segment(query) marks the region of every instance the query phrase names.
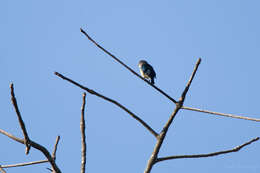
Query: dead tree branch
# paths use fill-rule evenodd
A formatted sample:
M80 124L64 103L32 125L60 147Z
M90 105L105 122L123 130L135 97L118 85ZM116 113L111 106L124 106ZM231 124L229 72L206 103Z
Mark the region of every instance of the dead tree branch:
M205 110L200 109L196 108L192 108L183 106L182 109L194 111L205 113L217 115L228 117L240 119L249 120L253 121L260 122L260 119L247 117L235 115L233 114L229 114L216 112Z
M56 173L61 173L60 169L59 169L54 160L47 149L41 145L31 140L30 139L30 143L31 147L32 147L42 152L48 160L52 166ZM0 133L1 133L6 136L22 144L24 144L25 140L23 139L21 139L1 129L0 128Z
M138 77L147 83L155 89L165 96L174 103L177 104L177 101L171 97L166 93L159 88L154 85L153 85L149 82L143 78L137 73L132 69L124 63L118 58L104 48L100 45L94 40L81 28L80 31L93 43L99 48L115 60L122 65L131 72ZM205 113L207 113L217 115L225 116L229 117L242 119L255 121L260 122L260 119L251 118L228 114L215 112L211 111L203 110L196 108L192 108L184 106L183 105L181 109L183 109L200 112Z
M28 134L26 130L25 125L23 121L19 110L18 107L14 92L13 84L10 85L11 91L11 96L12 102L16 111L20 125L24 135L24 139L21 139L16 137L11 134L8 133L1 129L0 128L0 133L1 133L14 140L18 142L26 145L26 153L28 153L31 146L36 149L41 151L45 156L48 160L52 166L54 171L57 173L61 173L60 169L58 167L55 162L55 161L50 154L46 148L35 142L29 139ZM55 150L54 154L55 156L55 152L56 152Z
M237 146L234 148L229 150L225 150L216 152L203 154L187 155L180 155L164 157L158 158L156 161L156 163L162 161L170 160L174 159L191 158L198 158L209 157L225 154L233 152L237 152L244 147L251 144L252 143L257 141L258 139L259 141L259 137L258 137L256 138L255 138L241 145Z
M28 136L28 133L27 133L25 125L22 119L22 117L19 110L17 102L15 97L13 84L12 82L10 86L11 92L11 99L17 115L19 123L23 133L25 141L24 139L24 143L26 147L26 152L24 153L28 154L30 149L30 140Z
M35 161L23 163L14 164L6 165L1 165L2 168L8 168L17 167L28 166L38 164L50 162L47 160L38 160L40 161ZM52 157L55 161L56 157L57 146L60 139L60 136L57 136L56 141L54 146L54 150L52 154ZM7 133L3 131L1 132L1 128L0 130L0 134L1 133Z
M86 159L86 142L85 127L85 106L86 94L84 91L83 96L83 101L81 109L81 118L80 125L82 140L81 139L82 147L82 154L81 169L81 173L85 173Z
M142 80L144 81L158 91L170 100L175 103L177 103L177 101L171 97L162 90L149 82L142 77L128 66L124 63L111 53L105 49L101 46L95 41L81 28L80 31L93 43L99 48L114 59L115 60L122 65L131 72Z
M145 173L150 173L153 166L156 163L161 146L164 141L166 135L169 128L172 123L173 120L178 112L181 108L185 100L186 95L188 91L192 81L197 71L199 65L201 61L201 59L199 58L196 64L192 74L182 94L180 99L179 100L176 105L176 107L171 115L169 119L163 128L157 139L157 143L156 144L149 160L148 161L147 166L144 172Z
M17 167L28 166L38 164L50 162L47 160L38 160L40 161L36 161L30 162L22 163L7 165L1 165L2 168L8 168Z
M57 148L60 138L60 136L57 136L56 140L53 151L52 156L52 157L55 162L56 158L56 154Z
M151 133L156 137L159 135L149 126L149 125L136 115L128 109L121 104L116 101L112 99L102 95L93 90L83 86L76 82L68 78L57 72L54 73L54 74L63 79L75 85L91 94L95 95L99 97L116 105L122 109L130 115L140 123Z

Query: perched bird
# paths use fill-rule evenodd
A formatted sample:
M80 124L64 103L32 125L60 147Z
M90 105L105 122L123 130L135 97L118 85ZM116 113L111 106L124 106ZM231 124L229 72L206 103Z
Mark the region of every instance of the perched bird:
M154 78L156 78L156 74L153 68L150 64L146 63L148 62L144 60L140 60L138 65L140 69L141 76L147 79L149 79L149 80L153 85L154 83Z

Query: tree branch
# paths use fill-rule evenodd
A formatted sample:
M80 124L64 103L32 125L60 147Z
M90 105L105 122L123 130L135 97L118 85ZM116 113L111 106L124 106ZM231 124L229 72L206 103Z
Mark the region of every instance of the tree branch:
M30 162L22 163L7 165L1 165L2 168L7 168L18 167L27 166L31 165L45 163L50 161L47 160L38 160L40 161L36 161ZM60 139L60 136L57 136L56 141L54 146L54 150L52 154L52 157L55 161L56 157L56 152L58 143ZM2 130L1 134L3 132Z
M9 165L1 165L2 168L7 168L18 167L27 166L31 165L45 163L50 161L47 160L41 160L39 161L35 161L31 162L21 163Z
M24 139L24 143L26 146L26 152L24 153L28 154L30 149L30 140L28 136L28 133L27 133L25 125L22 119L22 117L19 110L15 96L14 91L13 83L12 82L10 86L11 90L11 99L17 115L19 123L23 133L24 137L25 141Z
M57 72L54 73L54 74L63 79L75 85L91 94L95 95L99 97L116 105L122 109L129 114L140 123L151 133L156 137L159 135L149 126L149 125L136 115L125 107L116 101L100 94L96 92L95 91L83 86L76 82L68 78Z
M85 106L86 94L84 91L83 96L83 101L81 109L81 118L80 125L82 140L81 139L82 147L82 154L81 169L81 173L85 173L86 159L86 142L85 127L85 116L84 118Z
M192 108L184 106L182 106L182 109L194 111L205 113L217 115L228 117L240 119L249 120L253 121L260 122L260 119L247 117L235 115L233 114L229 114L216 112L205 110L200 109L196 108Z
M119 59L104 48L100 45L94 40L81 28L80 27L80 31L93 43L99 48L114 59L115 60L122 65L131 72L138 77L147 83L155 89L165 96L170 100L176 104L177 102L176 100L171 97L166 93L159 88L154 85L153 85L149 82L143 78L141 76L128 66ZM259 123L260 119L256 119L252 118L239 116L228 114L221 113L204 110L182 106L182 109L191 110L191 111L195 111L212 114L224 116L235 118L243 119L247 120L258 121Z
M154 164L156 163L161 146L164 141L166 135L169 128L172 123L173 120L178 112L181 108L185 100L186 95L188 91L192 81L197 71L199 65L201 61L201 59L199 58L196 64L192 74L182 94L180 99L179 100L176 105L176 107L171 115L169 119L163 128L160 134L157 139L157 142L155 146L152 154L151 155L150 159L148 161L147 166L144 172L145 173L150 173L151 170Z
M183 92L181 96L180 101L184 102L186 95L189 89L195 75L201 62L201 58L198 59L192 74Z
M128 66L115 56L101 46L95 41L81 28L80 27L80 31L93 43L99 48L114 59L115 60L122 65L131 72L138 77L144 81L158 91L170 100L176 104L177 102L176 100L171 97L159 88L149 82L142 77L132 69Z
M164 157L158 158L156 161L156 163L162 161L170 160L174 159L189 158L198 158L209 157L225 154L233 152L237 152L244 147L251 144L252 143L257 141L258 139L259 141L259 137L255 138L245 143L234 148L229 150L225 150L216 152L203 154L187 155L180 155Z
M30 141L30 145L34 148L42 152L48 160L52 166L56 173L61 173L60 169L59 169L54 160L51 156L47 149L41 145L31 140ZM18 138L9 133L4 131L5 130L0 129L0 133L1 133L6 136L22 144L24 144L25 140L23 139Z
M54 147L53 154L52 152L52 157L55 162L56 159L56 154L57 148L60 138L60 136L57 136L56 141Z

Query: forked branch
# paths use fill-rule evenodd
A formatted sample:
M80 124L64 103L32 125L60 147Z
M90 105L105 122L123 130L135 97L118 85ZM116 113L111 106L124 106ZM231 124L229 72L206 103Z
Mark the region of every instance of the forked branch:
M60 169L58 167L55 162L54 158L52 158L52 157L46 148L35 142L29 139L28 134L26 130L25 125L22 119L22 117L18 108L18 105L15 96L14 91L13 84L10 85L11 91L11 96L12 102L14 106L16 113L18 117L18 120L24 135L24 139L21 139L16 137L11 134L8 133L1 129L0 128L0 133L1 133L14 140L22 144L25 144L26 146L26 154L28 154L30 147L31 146L36 149L41 151L45 156L48 160L52 166L54 171L57 173L61 173ZM55 156L56 150L56 148L53 155ZM58 139L57 142L55 143L58 143Z
M115 60L122 65L131 72L138 77L158 91L163 95L173 102L173 103L177 104L177 101L171 97L166 93L162 90L154 85L153 85L143 78L137 73L132 69L124 63L121 60L111 53L104 48L94 40L81 28L80 31L93 43L99 48ZM194 111L211 114L223 116L234 118L242 119L247 120L255 121L260 122L260 119L245 117L236 115L221 113L216 112L212 111L197 109L199 108L194 108L183 106L182 105L182 109L184 109Z
M153 153L152 153L150 158L148 161L147 166L144 172L145 173L150 173L154 164L156 163L161 146L164 141L165 138L168 130L173 121L173 120L178 112L181 108L185 100L186 95L189 89L195 75L198 69L198 67L201 61L201 59L199 58L196 64L192 74L183 92L179 101L176 105L176 107L171 115L169 119L164 126L159 136L158 136L156 145L155 145Z
M6 165L1 165L2 168L7 168L20 167L33 165L38 164L49 162L48 160L38 160L40 161L35 161L23 163L12 164ZM52 157L55 161L56 157L57 146L60 139L60 136L57 136L56 141L54 147L54 149L52 155Z
M61 173L60 169L59 169L51 155L47 149L41 145L31 140L30 141L30 145L34 148L42 152L48 160L52 166L56 173ZM0 128L0 133L1 133L6 136L22 144L24 144L24 139L19 139L21 138L16 137L9 133L1 129Z

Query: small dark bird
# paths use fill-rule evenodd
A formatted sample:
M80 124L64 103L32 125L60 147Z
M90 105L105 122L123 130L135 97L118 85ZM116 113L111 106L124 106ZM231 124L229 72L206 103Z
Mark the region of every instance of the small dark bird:
M147 79L149 79L149 80L153 85L154 83L154 78L156 78L156 74L153 68L150 64L146 63L148 62L144 60L140 60L138 65L140 69L141 76Z

